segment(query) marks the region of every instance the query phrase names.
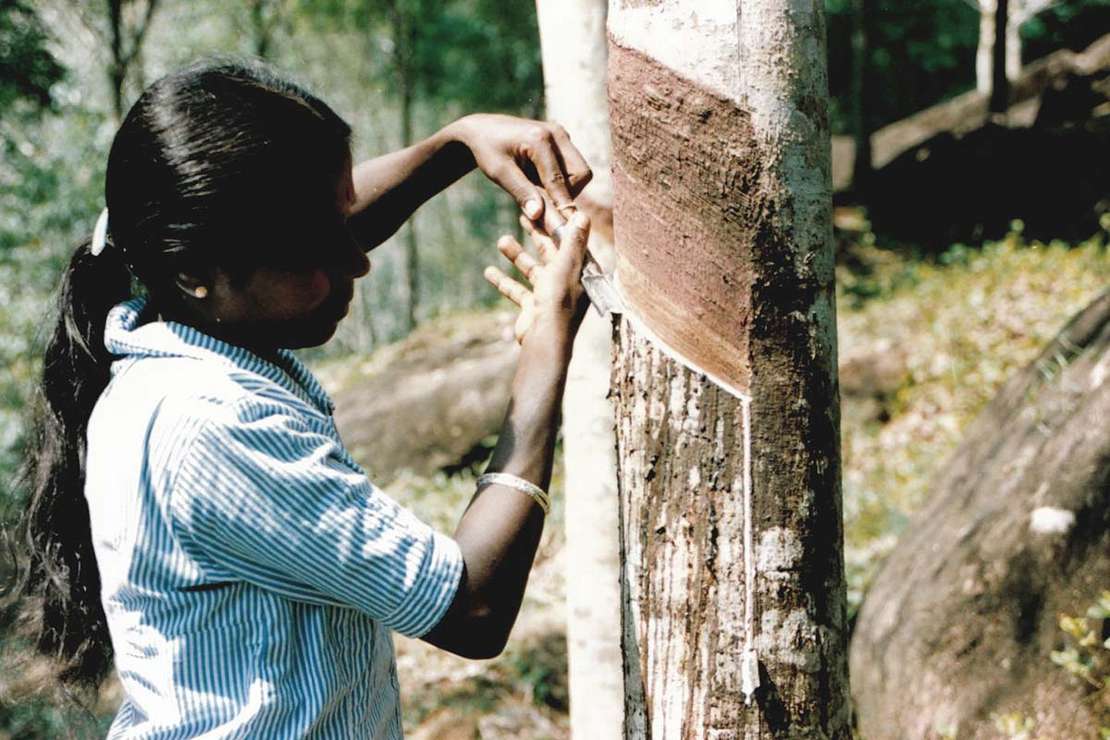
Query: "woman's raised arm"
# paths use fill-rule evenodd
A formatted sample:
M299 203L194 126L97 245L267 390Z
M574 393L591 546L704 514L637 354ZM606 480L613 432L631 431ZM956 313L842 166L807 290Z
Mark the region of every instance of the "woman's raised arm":
M369 251L393 235L419 206L476 167L510 194L528 217L535 221L543 215L544 202L539 191L544 188L558 208L567 205L591 179L592 172L561 125L494 114L476 114L459 119L426 139L404 149L362 162L354 166L352 175L356 199L347 222L356 237Z

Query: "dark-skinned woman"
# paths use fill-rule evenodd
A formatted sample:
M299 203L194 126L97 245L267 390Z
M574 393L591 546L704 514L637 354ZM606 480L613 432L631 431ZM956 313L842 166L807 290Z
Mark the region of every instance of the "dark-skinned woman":
M204 62L163 77L146 89L121 124L108 153L104 212L91 239L76 248L60 285L57 323L47 347L30 454L22 477L30 496L22 532L28 556L21 591L42 598L41 648L63 659L61 679L95 684L115 666L126 692L109 737L400 737L402 728L391 632L417 637L462 656L485 659L501 652L518 612L546 513L558 411L573 339L587 303L579 282L590 223L572 212L571 200L590 178L590 171L562 128L494 114L467 116L412 147L351 166L350 127L321 100L256 63ZM533 256L509 236L497 245L531 287L491 266L485 277L522 309L515 327L521 350L505 422L494 455L453 535L436 532L374 485L347 452L334 426L332 400L291 350L326 343L346 313L356 281L371 270L367 253L387 239L422 203L477 167L519 202L538 252ZM547 229L563 220L555 210L572 217L557 247Z

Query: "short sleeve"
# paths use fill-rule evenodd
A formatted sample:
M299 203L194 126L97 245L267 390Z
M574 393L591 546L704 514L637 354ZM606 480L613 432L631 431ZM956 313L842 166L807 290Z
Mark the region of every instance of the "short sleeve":
M274 401L245 398L203 420L175 478L170 497L170 514L186 552L192 551L200 564L296 600L353 607L406 636L422 636L442 619L456 593L463 568L462 554L453 539L434 530L371 483L331 435L317 431L294 409Z

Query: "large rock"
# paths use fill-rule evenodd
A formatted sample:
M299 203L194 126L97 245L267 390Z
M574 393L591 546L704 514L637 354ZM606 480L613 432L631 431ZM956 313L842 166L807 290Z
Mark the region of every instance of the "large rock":
M481 457L483 447L499 430L504 418L511 380L519 350L512 333L513 311L500 311L449 317L423 327L401 342L377 351L371 359L338 375L322 374L322 380L335 400L335 423L346 446L377 484L386 485L405 469L424 475L465 466L474 457Z
M928 505L918 514L876 578L862 606L851 647L851 675L862 737L869 739L934 737L941 728L958 728L958 737L998 737L990 715L1018 712L1035 721L1037 738L1097 738L1097 725L1083 687L1050 661L1050 652L1063 646L1058 614L1083 614L1110 581L1110 290L1074 318L1037 360L1011 380L969 429L964 442L942 469Z

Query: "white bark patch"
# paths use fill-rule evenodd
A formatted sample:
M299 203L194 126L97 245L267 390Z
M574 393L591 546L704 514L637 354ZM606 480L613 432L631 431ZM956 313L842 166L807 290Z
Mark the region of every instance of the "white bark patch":
M795 267L799 276L813 276L823 281L831 279L831 251L826 248L832 236L828 210L828 194L832 184L829 166L829 142L823 118L825 111L814 108L815 102L827 97L828 86L825 61L821 3L817 0L742 0L739 5L738 42L742 76L739 81L742 104L749 110L755 135L767 157L767 176L774 189L790 194L790 212L795 245Z
M694 81L727 99L739 102L739 63L736 34L737 11L736 0L701 0L693 4L682 0L666 0L649 6L627 7L620 0L616 0L616 9L610 13L608 25L610 36L619 44L645 53L689 80ZM691 38L696 38L698 43L688 43Z
M765 577L772 578L797 568L801 561L804 553L801 541L792 530L780 527L773 527L762 532L756 554L757 573Z
M1074 526L1076 519L1074 512L1066 509L1048 506L1043 506L1033 510L1030 516L1030 530L1036 534L1066 534Z
M784 614L778 609L769 609L764 612L761 619L760 632L756 639L756 646L760 654L774 656L776 662L795 666L804 672L815 672L821 669L821 661L817 637L817 627L804 609L794 609Z

